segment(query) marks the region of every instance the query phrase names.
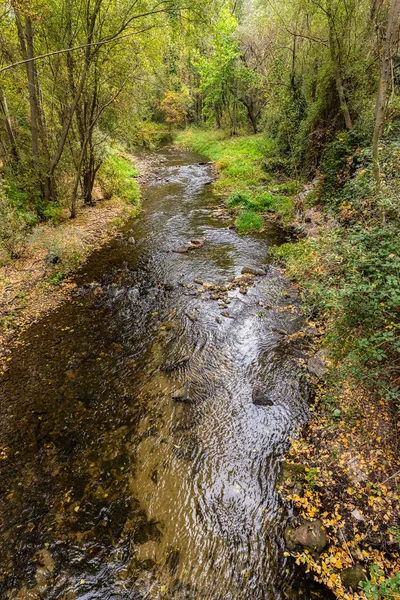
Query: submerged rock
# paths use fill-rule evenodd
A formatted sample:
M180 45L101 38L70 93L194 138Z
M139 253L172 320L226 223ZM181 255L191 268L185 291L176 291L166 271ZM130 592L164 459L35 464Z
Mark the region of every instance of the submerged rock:
M194 239L190 241L190 244L189 249L192 249L199 248L204 245L205 241L204 237L200 239Z
M194 250L199 248L203 246L205 242L205 239L193 239L188 243L182 246L173 249L173 252L178 253L187 253L191 250Z
M285 539L288 549L294 551L300 546L313 552L321 553L327 544L327 535L320 520L314 520L306 523L294 529L289 527L285 532Z
M260 385L256 384L253 388L252 393L252 399L253 403L257 406L273 406L273 401L269 398L268 397L265 392Z
M180 551L177 549L171 549L168 553L166 560L166 564L168 568L170 575L175 575L176 572L179 564L180 558Z
M171 372L178 369L186 366L190 360L190 356L185 356L180 359L179 359L172 363L169 363L165 365L161 368L161 370L167 372Z

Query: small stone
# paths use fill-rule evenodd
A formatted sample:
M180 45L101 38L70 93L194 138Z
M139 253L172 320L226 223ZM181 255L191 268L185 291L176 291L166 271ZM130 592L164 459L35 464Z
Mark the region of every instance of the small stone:
M128 243L132 245L135 245L136 241L134 237L129 237L128 239Z
M323 359L317 356L309 358L307 365L308 370L311 374L316 376L320 380L324 380L327 372L327 368L325 363Z
M186 245L173 249L174 254L175 253L188 253L189 249L189 245Z
M361 564L356 564L352 567L348 568L341 571L340 575L343 585L352 589L355 590L358 588L360 582L366 579L366 573Z
M193 280L194 282L195 283L199 285L203 285L203 280L202 280L198 278L197 278Z
M233 318L228 311L223 311L222 313L221 311L221 316L222 316L226 318L231 318L231 319Z
M297 529L288 528L285 533L285 540L289 550L294 550L299 546L320 554L327 544L327 536L322 524L319 520L315 520L306 523L296 528Z
M171 394L171 398L176 401L179 402L184 402L188 400L187 393L187 389L186 385L178 389Z
M201 239L194 239L190 241L190 245L194 248L199 248L204 245L205 241L205 239L203 238Z
M251 267L243 267L241 271L242 275L247 274L258 276L265 276L266 274L265 270L263 269Z
M358 521L365 521L365 519L361 512L356 508L351 513L352 517Z
M305 335L309 337L315 337L320 335L320 333L316 327L314 326L309 325L305 327L302 330Z

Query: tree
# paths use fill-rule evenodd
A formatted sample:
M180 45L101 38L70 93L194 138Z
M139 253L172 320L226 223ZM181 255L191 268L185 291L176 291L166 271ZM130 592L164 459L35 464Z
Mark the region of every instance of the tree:
M386 25L383 30L383 48L380 60L380 72L375 109L375 122L372 143L372 152L374 176L377 190L379 191L381 186L381 176L379 160L379 144L382 133L384 127L387 103L388 82L390 77L392 56L394 46L397 39L399 29L400 9L400 0L390 0L388 10L387 8Z

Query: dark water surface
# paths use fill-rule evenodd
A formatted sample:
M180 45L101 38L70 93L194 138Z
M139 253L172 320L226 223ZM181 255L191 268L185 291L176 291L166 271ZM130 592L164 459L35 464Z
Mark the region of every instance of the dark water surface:
M286 516L275 489L279 463L291 433L307 416L306 397L296 363L301 350L283 334L298 331L302 317L293 292L278 269L268 266L266 277L258 277L245 295L236 288L228 292L228 307L222 308L194 279L225 285L229 279L239 276L243 266L269 265L268 248L285 240L277 227L271 224L263 234L241 237L227 227L228 223L210 211L218 204L211 187L211 165L199 164L204 158L188 151L168 148L153 156L153 173L144 189L144 210L120 238L94 254L77 280L78 286L74 299L30 329L23 346L15 350L1 385L0 526L0 598L78 600L149 599L274 600L296 597L293 569L284 558L283 532ZM205 245L184 255L171 251L194 238L206 238ZM255 387L273 400L273 407L254 406L251 396ZM185 403L171 397L183 387ZM232 318L220 315L227 310Z

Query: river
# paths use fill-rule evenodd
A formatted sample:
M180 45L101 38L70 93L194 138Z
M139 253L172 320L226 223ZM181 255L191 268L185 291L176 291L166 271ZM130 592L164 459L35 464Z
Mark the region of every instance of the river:
M278 225L267 224L264 232L240 237L219 210L212 184L212 168L201 155L168 146L150 157L150 174L143 188L143 210L113 242L95 252L75 279L77 286L72 300L27 330L13 354L1 383L1 417L0 598L24 600L112 600L116 599L275 600L297 597L298 579L284 554L283 533L288 515L275 489L281 459L297 426L307 421L307 391L297 362L302 355L301 341L288 337L301 328L303 320L296 291L272 263L268 248L286 240ZM267 275L235 281L245 266L264 268ZM194 238L200 242L187 252L175 252ZM269 406L253 404L257 397Z

